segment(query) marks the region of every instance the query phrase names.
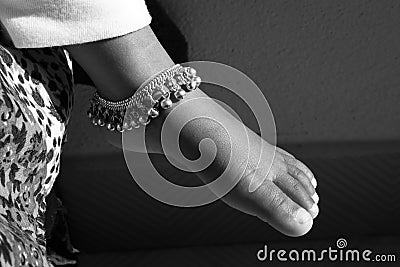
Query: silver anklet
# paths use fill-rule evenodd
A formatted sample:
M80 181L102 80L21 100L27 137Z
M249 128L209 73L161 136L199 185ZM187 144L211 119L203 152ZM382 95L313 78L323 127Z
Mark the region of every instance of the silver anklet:
M195 90L201 84L201 78L196 75L196 70L190 67L184 67L178 64L170 68L164 70L153 76L142 84L130 98L115 102L104 99L96 92L91 101L91 105L87 113L93 124L100 126L105 126L108 130L112 131L116 130L121 132L149 124L150 120L158 116L160 111L170 108L173 103L171 97L176 101L183 99L187 92Z

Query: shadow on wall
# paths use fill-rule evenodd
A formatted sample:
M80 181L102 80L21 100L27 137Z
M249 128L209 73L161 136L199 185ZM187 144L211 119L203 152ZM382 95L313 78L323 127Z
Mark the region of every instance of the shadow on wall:
M174 62L179 63L188 61L188 46L185 38L173 21L169 17L162 7L158 3L157 1L152 0L150 1L146 1L147 6L149 11L152 16L152 21L150 25L158 39L164 48L173 60ZM85 72L77 63L73 61L75 83L90 85L94 85L90 78Z

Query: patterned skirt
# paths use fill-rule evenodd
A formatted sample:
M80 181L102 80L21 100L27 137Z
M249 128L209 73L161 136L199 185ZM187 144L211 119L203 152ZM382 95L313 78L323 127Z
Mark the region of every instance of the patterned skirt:
M59 172L61 149L73 101L73 83L71 62L65 50L61 48L19 49L0 44L0 266L52 266L47 257L44 220L46 208L46 197L49 193Z

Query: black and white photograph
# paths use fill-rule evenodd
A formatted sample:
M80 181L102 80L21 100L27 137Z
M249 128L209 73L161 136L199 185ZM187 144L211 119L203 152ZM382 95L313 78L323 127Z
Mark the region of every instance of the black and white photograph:
M394 0L11 0L0 0L0 267L109 267L185 266L198 267L311 266L400 266L400 1Z

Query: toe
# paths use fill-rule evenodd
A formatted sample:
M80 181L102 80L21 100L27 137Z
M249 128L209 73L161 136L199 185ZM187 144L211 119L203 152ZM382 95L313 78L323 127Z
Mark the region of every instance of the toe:
M310 213L314 219L319 212L318 207L310 195L307 191L299 181L288 174L282 174L277 176L277 177L273 182L291 199L305 209L310 212Z
M251 195L258 197L256 202L261 203L261 210L256 214L259 218L267 222L276 229L286 235L291 236L300 236L306 234L311 229L313 222L312 217L309 212L286 195L278 186L271 182L266 182Z
M314 188L317 186L317 182L314 175L310 169L302 162L295 158L293 155L282 149L277 147L276 150L281 153L287 163L294 165L303 171L310 180L311 180L314 187Z
M314 175L308 167L302 162L296 159L294 165L298 168L310 179L313 186L315 189L317 186L317 181Z
M312 194L312 199L313 199L315 204L318 204L319 202L319 197L317 193L316 192L313 196Z
M312 184L315 189L317 186L317 181L314 176L311 181Z
M310 180L304 172L300 169L294 165L290 165L290 163L287 167L287 170L290 175L294 178L299 181L309 194L310 196L314 196L316 193L316 191L314 185L312 184L312 180Z

